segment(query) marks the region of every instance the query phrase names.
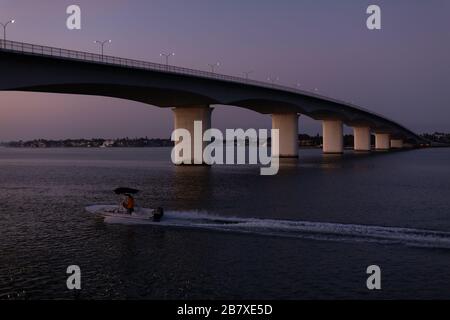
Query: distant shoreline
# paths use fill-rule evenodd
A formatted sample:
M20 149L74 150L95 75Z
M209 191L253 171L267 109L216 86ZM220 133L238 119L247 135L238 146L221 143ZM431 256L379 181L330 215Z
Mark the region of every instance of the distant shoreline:
M11 148L89 148L115 148L138 147L173 147L173 142L169 139L163 139L153 138L151 139L146 137L144 138L131 138L105 139L101 138L83 139L74 139L56 140L38 139L27 141L13 141L0 143L0 146Z
M19 141L0 142L0 147L13 148L41 149L58 148L150 148L173 147L175 143L169 139L153 138L144 137L138 138L126 138L107 139L103 138L79 139L63 139L59 140L43 139L37 139L26 141L19 140ZM440 133L436 132L432 134L422 134L421 136L429 142L425 147L446 148L450 147L450 133ZM322 136L319 135L311 136L307 134L298 134L298 140L299 148L308 149L320 148L322 145ZM344 144L344 148L352 148L354 139L353 135L344 135L343 140ZM375 143L373 136L372 138L372 144ZM270 145L270 137L269 142Z
M20 147L0 145L0 149L27 149L40 150L45 149L43 150L56 149L135 149L158 148L171 148L174 146L141 146L143 147L135 146L129 146L107 147L89 147L85 146L57 147ZM299 145L299 150L317 149L321 149L322 147L321 145L315 146L305 146ZM450 144L448 145L438 145L433 144L424 148L450 148ZM343 150L353 150L353 146L345 146ZM373 151L375 146L372 146Z

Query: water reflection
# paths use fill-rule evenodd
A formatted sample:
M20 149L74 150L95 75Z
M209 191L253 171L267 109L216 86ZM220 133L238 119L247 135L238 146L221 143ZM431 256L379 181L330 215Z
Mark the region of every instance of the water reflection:
M211 201L212 196L211 167L206 165L204 166L173 166L171 183L174 196L174 200L178 209L195 209L201 207L200 204L204 205L205 201Z
M300 160L297 158L280 158L279 161L279 170L278 174L283 174L291 172L297 170L299 166Z

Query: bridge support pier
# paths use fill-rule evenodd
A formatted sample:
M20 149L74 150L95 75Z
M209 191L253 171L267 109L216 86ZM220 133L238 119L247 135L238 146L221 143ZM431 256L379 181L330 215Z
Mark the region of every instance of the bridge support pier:
M354 134L354 151L359 152L370 152L371 150L371 131L369 127L355 127L353 128Z
M211 129L211 114L214 109L207 106L192 106L188 107L177 107L172 109L174 113L174 129L185 129L190 133L191 143L191 150L190 154L186 152L186 155L184 152L180 153L176 152L173 159L177 165L204 165L205 163L203 157L203 151L207 144L207 142L203 142L203 136L206 130ZM176 137L175 145L183 141L180 137ZM201 127L195 127L195 121L201 121ZM197 142L197 146L201 148L195 148L195 142Z
M341 120L323 120L323 153L328 154L339 154L343 153L343 124Z
M390 134L386 133L376 133L375 136L375 149L378 151L388 151L390 148Z
M272 150L274 150L273 146L274 143L278 143L279 154L273 154L273 156L278 156L281 158L298 158L299 141L298 140L298 121L299 115L296 113L282 113L278 114L272 114L272 129L279 129L279 141L272 141Z
M403 140L401 139L392 139L390 143L391 148L396 149L402 149L403 147Z

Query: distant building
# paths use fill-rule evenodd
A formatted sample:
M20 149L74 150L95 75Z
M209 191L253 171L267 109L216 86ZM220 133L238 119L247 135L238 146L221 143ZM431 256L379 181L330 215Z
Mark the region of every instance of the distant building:
M105 148L109 147L113 147L114 145L114 140L105 140L101 146L99 147Z

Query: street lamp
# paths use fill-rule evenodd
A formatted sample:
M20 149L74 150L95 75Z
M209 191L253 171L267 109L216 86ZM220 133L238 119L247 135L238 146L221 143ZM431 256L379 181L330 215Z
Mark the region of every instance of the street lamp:
M249 80L249 76L252 72L253 74L253 71L247 71L242 73L245 75L246 80Z
M168 68L169 64L169 59L171 56L175 56L175 53L169 53L171 54L165 53L161 53L160 55L161 57L165 57L165 63Z
M211 72L214 73L215 73L216 66L217 67L221 66L220 65L220 63L218 62L215 64L209 64L207 65L211 68Z
M94 43L99 44L101 47L101 52L102 60L103 62L104 51L104 47L107 43L111 43L113 41L111 40L100 41L96 40L95 42L94 40Z
M15 20L13 19L5 23L1 23L0 21L0 24L3 28L3 39L6 43L6 30L6 29L9 24L14 24L15 22ZM6 44L5 42L4 45L5 47L6 45Z

